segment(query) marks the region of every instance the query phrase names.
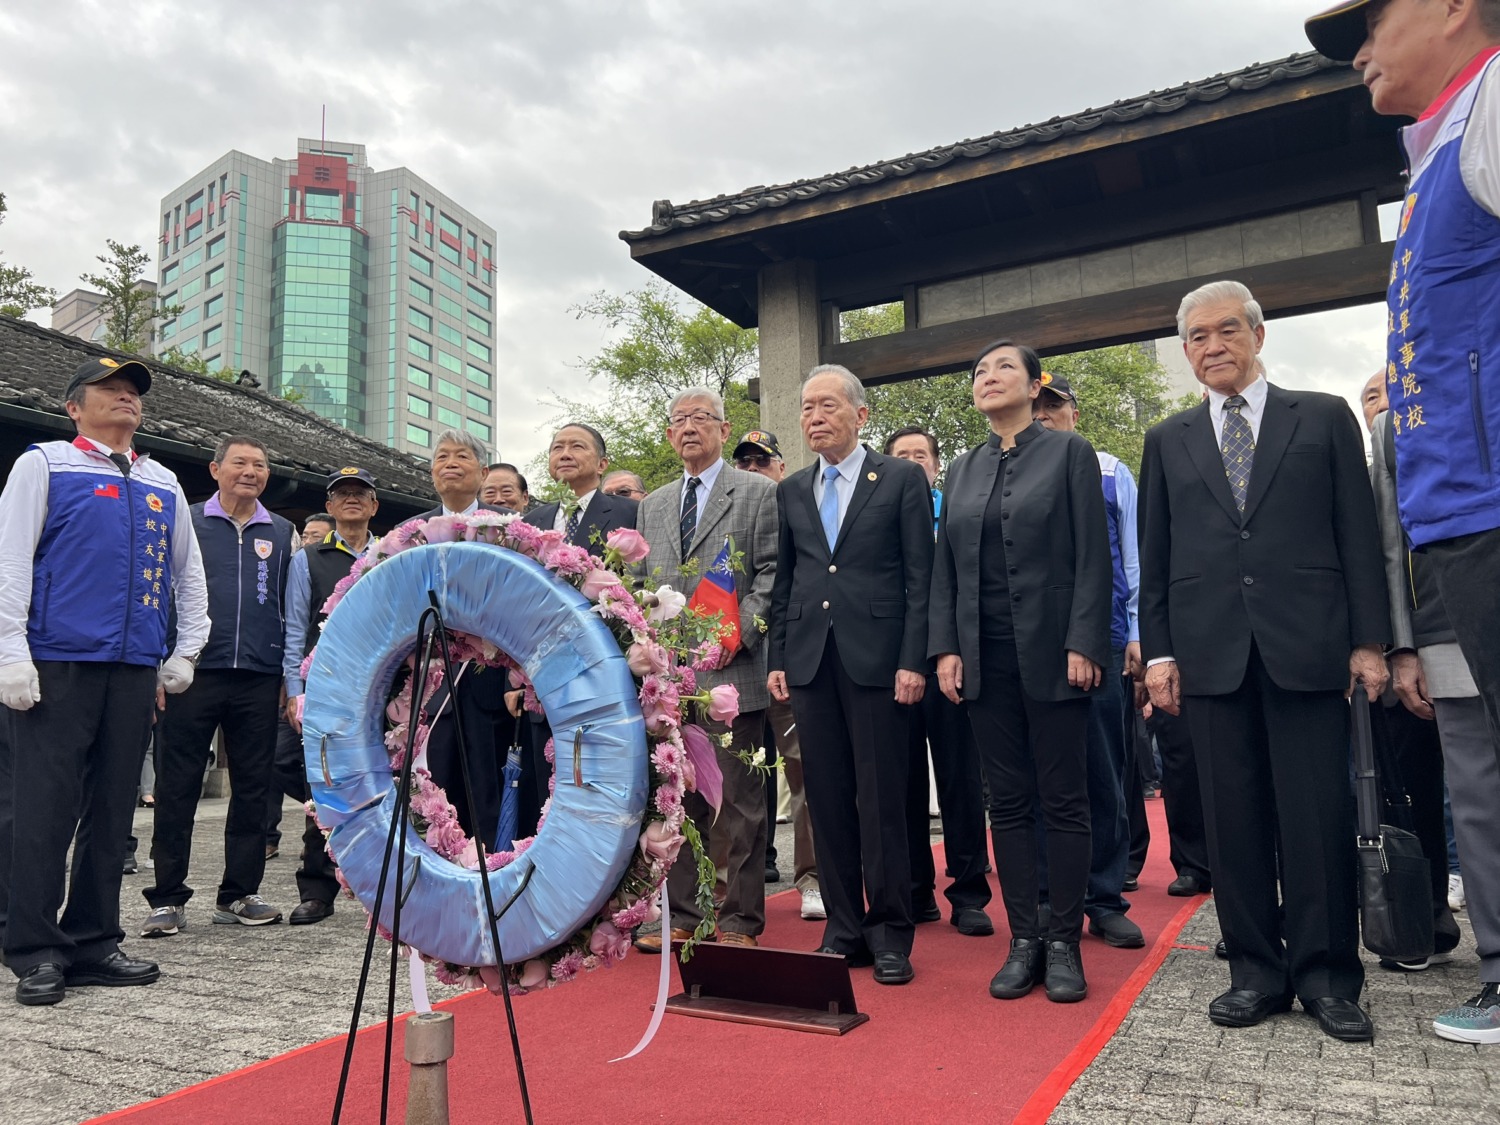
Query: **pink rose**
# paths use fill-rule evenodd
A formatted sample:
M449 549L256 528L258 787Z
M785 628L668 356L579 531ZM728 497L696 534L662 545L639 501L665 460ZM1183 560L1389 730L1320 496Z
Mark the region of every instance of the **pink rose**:
M652 641L640 641L631 645L626 653L627 662L633 674L643 679L649 676L666 673L671 662L671 656L664 647Z
M708 707L708 716L712 721L729 724L739 713L739 700L737 688L732 685L725 684L710 688L710 701Z
M608 962L616 962L624 959L629 949L629 938L623 934L609 921L602 921L596 927L590 938L589 948L592 953Z
M548 529L541 532L537 537L537 549L536 560L544 566L549 565L551 557L558 548L567 545L563 532L552 529Z
M461 516L438 516L428 519L423 529L423 533L427 541L434 544L460 541L463 537L466 522Z
M663 822L652 822L642 833L639 844L641 850L648 860L668 864L673 863L684 841L683 836Z
M631 528L618 528L608 534L605 541L608 549L618 551L624 562L632 564L642 561L650 554L650 547L642 534Z
M605 590L620 585L619 578L613 572L603 569L593 569L585 577L580 589L581 593L592 602L598 602Z
M647 731L654 735L664 735L677 726L680 721L679 709L674 702L670 703L659 697L649 704L643 706L643 716Z
M549 968L546 962L537 957L526 962L522 967L518 983L523 988L530 989L538 987L545 983L549 976Z

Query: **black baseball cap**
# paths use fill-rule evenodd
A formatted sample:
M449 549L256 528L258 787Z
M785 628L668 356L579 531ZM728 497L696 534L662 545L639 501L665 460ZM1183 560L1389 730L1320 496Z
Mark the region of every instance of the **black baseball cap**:
M1050 392L1060 398L1076 404L1076 399L1071 389L1070 383L1065 377L1053 375L1044 371L1041 377L1042 393Z
M134 360L119 361L108 357L96 357L85 362L76 369L67 386L65 397L71 397L79 387L100 382L114 375L120 375L130 379L140 395L146 395L151 385L151 373L145 364Z
M733 456L737 458L744 454L758 451L779 459L783 457L779 449L778 439L773 432L762 430L751 430L744 435L733 451Z
M341 468L330 474L327 481L326 490L331 493L336 487L342 483L353 481L368 487L373 491L376 487L376 482L372 475L362 468L351 466Z
M1374 0L1344 0L1324 11L1308 18L1304 25L1306 35L1314 48L1326 57L1339 62L1352 62L1367 38L1367 10Z

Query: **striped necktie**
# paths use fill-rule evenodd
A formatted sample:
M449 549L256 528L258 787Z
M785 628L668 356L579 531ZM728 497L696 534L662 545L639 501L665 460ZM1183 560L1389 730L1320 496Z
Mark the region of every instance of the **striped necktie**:
M698 522L698 504L697 491L701 483L700 477L689 477L686 482L679 527L680 539L680 556L683 562L687 562Z

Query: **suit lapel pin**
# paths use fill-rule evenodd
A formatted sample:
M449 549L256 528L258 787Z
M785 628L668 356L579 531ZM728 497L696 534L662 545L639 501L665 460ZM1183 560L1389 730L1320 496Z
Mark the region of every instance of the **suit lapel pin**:
M876 472L872 471L867 474L867 479L872 482L877 480L878 476Z

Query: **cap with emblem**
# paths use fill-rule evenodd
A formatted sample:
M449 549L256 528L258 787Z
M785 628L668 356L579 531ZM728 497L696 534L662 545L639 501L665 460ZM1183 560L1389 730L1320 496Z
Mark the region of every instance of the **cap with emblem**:
M375 480L371 474L362 468L351 466L338 469L329 475L327 482L327 491L331 492L341 484L349 482L360 484L373 490L376 486Z
M769 431L761 430L751 430L744 435L733 451L733 456L737 458L744 454L756 452L762 452L776 458L782 458L777 438L775 434Z
M1076 399L1071 389L1070 383L1065 377L1053 375L1044 371L1041 377L1042 393L1050 392L1061 399L1076 403Z
M139 395L145 395L151 386L151 373L144 363L133 360L117 360L107 357L97 357L84 362L75 371L66 388L65 397L70 397L82 386L100 382L116 374L133 381Z
M1306 35L1314 48L1326 57L1339 62L1352 62L1368 36L1367 11L1374 0L1344 0L1324 11L1308 18L1304 25Z

